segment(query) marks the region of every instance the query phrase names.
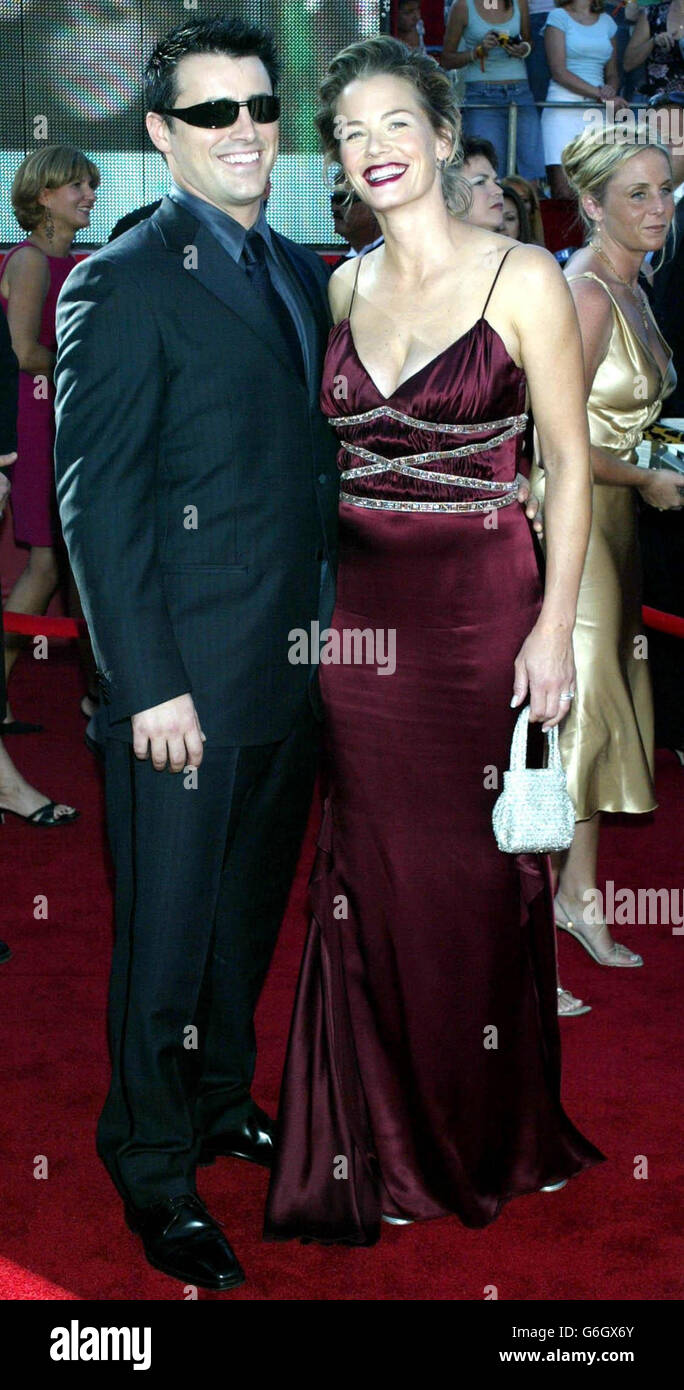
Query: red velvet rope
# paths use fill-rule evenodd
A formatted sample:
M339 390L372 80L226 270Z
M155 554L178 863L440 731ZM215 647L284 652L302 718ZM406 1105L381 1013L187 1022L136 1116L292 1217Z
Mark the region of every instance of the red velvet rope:
M42 617L5 611L3 617L5 632L32 636L37 635L58 638L74 638L87 636L87 628L84 620L61 617ZM646 627L684 639L684 618L643 605L642 610L642 619Z

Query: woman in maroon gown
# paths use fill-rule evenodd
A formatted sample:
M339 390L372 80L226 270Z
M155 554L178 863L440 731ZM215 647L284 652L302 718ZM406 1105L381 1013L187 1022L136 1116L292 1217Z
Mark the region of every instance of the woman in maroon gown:
M460 221L466 202L454 168L460 124L448 81L431 59L380 37L353 45L335 58L323 85L319 125L328 157L340 159L349 185L374 208L385 245L340 268L331 279L332 328L323 380L321 405L340 437L341 496L338 595L329 650L353 653L352 631L365 630L364 658L320 665L326 717L326 802L311 892L313 915L300 977L281 1095L276 1156L267 1205L265 1236L369 1244L378 1238L381 1217L398 1222L457 1213L469 1227L489 1224L509 1198L559 1183L603 1157L571 1124L561 1107L553 912L547 859L501 854L492 835L491 816L517 713L529 690L531 717L548 729L566 715L574 686L571 634L589 523L588 447L579 334L567 289L552 256ZM525 425L528 387L552 481L547 517L547 578L544 598L530 526L516 500L516 475Z

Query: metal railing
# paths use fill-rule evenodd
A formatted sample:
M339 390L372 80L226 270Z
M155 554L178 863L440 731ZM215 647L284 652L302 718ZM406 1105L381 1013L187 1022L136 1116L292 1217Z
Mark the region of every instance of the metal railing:
M516 160L518 117L519 105L512 101L508 106L506 177L516 175ZM566 109L601 110L605 104L592 98L587 98L579 101L557 102L544 101L531 103L538 110L546 108L556 110ZM502 111L501 106L486 102L478 103L468 102L467 106L461 102L461 114L477 110ZM628 102L630 110L643 112L646 108L643 103ZM526 102L522 110L530 110L530 104Z

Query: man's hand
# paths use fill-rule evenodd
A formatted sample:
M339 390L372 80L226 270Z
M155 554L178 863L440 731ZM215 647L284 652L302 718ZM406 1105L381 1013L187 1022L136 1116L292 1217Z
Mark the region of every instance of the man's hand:
M6 474L0 471L0 520L4 513L4 507L11 490L11 486L10 481ZM0 469L13 463L18 455L14 454L0 455Z
M527 518L532 521L534 531L538 536L543 536L543 522L540 513L538 498L530 494L529 480L522 474L518 472L517 476L518 488L516 496L519 503L523 505L527 504L525 508Z
M133 744L135 755L142 760L151 757L155 770L164 770L167 764L172 772L182 771L186 766L199 767L202 761L205 736L202 732L192 698L189 692L132 716Z

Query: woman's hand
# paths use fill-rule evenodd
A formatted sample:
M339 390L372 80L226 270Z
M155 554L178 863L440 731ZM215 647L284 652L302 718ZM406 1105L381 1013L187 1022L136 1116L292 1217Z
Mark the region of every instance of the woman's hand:
M575 690L576 675L571 632L565 627L549 627L541 616L523 644L514 663L514 681L512 707L522 706L529 689L530 699L530 722L542 722L543 733L560 722L570 710L572 696Z
M543 536L543 522L538 499L530 493L530 486L529 481L522 473L518 473L516 480L518 484L518 489L516 495L517 500L521 505L525 505L525 515L531 521L534 532L539 536Z
M664 31L654 36L654 47L660 49L665 52L669 52L673 48L676 41L673 36L666 31Z
M598 87L598 91L600 99L605 102L612 100L616 97L616 88L609 84L605 84Z
M484 36L480 43L480 47L488 51L495 47L499 44L499 38L496 32L490 29Z
M644 482L639 485L639 490L645 502L649 505L661 511L668 510L680 510L684 505L684 475L672 469L648 469Z

